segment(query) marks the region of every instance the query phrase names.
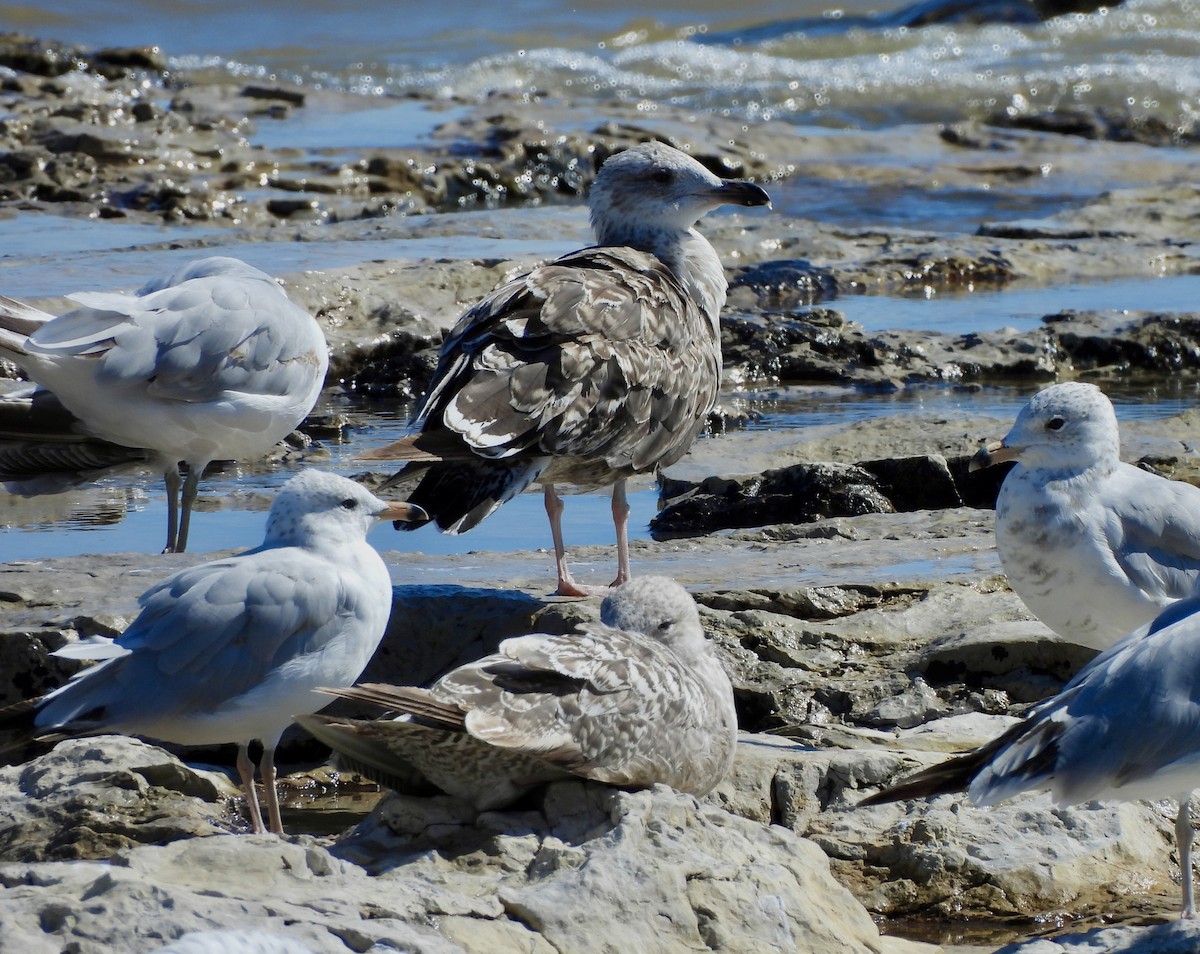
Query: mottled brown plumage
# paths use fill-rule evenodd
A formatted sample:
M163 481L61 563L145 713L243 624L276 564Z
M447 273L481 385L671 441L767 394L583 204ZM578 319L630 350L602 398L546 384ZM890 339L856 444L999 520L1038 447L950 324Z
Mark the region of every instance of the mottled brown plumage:
M505 806L534 785L573 775L620 786L641 787L661 783L702 796L727 774L733 758L737 728L731 684L702 631L695 603L679 584L661 577L644 577L616 587L601 608L602 623L584 625L568 636L531 635L505 640L497 653L452 671L429 688L365 685L333 693L401 712L398 719L368 721L319 716L302 716L298 722L356 767L386 784L407 788L421 778L483 810Z
M718 178L685 154L660 143L646 143L610 158L598 175L589 200L598 245L559 258L501 286L464 315L444 342L439 363L417 419L421 433L363 456L367 459L403 459L413 461L384 486L419 482L409 498L427 510L444 532L466 532L536 480L544 485L555 542L560 594L584 593L567 571L558 518L562 507L553 486L560 481L586 487L614 485L614 517L618 540L618 583L629 577L625 530L624 481L630 476L670 465L687 453L716 402L721 366L718 318L726 297L726 279L714 249L692 226L707 212L722 204L763 205L770 200L758 186Z

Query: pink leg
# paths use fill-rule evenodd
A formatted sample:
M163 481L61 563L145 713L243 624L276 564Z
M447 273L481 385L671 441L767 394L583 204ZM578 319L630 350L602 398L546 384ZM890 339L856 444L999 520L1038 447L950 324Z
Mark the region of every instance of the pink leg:
M609 587L597 587L578 584L574 581L567 564L561 525L561 517L564 507L562 500L556 492L552 484L546 483L544 487L544 498L546 511L550 522L556 562L557 584L556 595L579 597L607 593Z
M274 762L275 750L273 746L269 748L265 747L260 764L260 772L267 801L269 830L276 834L283 835L283 829L276 780L276 770Z
M618 568L617 577L610 586L617 587L631 579L627 531L627 527L630 510L626 494L626 481L622 479L615 484L612 495L612 512L616 537Z
M247 744L239 745L236 764L241 779L247 802L253 833L258 834L266 833L267 829L263 823L254 780L255 767L249 758Z

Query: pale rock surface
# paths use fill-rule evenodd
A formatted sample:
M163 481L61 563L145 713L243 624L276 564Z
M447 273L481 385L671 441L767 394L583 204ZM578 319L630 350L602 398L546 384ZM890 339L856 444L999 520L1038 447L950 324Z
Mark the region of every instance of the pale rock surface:
M124 736L106 736L60 742L50 751L25 764L0 767L0 860L42 861L105 857L122 848L237 830L240 824L230 802L238 790L225 775L189 766L160 748Z
M554 784L529 809L477 815L453 799L392 796L352 832L327 847L310 837L227 835L181 838L166 844L139 844L122 829L122 841L89 843L78 819L48 813L36 835L49 846L83 837L77 853L39 849L27 841L14 844L0 870L0 949L38 954L150 951L196 932L253 930L318 954L390 948L422 954L602 954L619 951L674 952L802 950L816 954L915 954L936 949L880 936L868 912L832 877L821 849L785 827L752 820L661 787L633 794L580 781ZM189 808L177 803L164 812L164 798L196 803L203 817L228 784L198 771L192 775L168 754L132 740L106 737L70 743L5 774L24 775L24 798L7 797L35 817L38 805L55 805L73 785L84 802L104 809L84 816L95 829L140 801L146 825ZM89 846L97 854L111 845L107 860L44 860L78 856ZM767 780L761 768L745 772L749 791ZM780 754L806 755L806 750L783 741ZM146 774L173 788L151 785ZM761 813L769 798L758 792Z

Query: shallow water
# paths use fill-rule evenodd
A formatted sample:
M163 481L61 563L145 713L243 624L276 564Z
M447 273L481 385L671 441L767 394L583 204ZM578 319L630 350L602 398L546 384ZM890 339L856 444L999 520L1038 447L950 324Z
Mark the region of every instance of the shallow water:
M418 93L480 99L499 89L523 94L535 89L585 102L639 102L713 111L754 121L777 118L793 122L867 127L1078 104L1122 106L1163 112L1182 123L1195 116L1200 88L1200 0L1136 0L1089 15L1068 15L1033 25L942 23L914 29L855 21L861 14L894 12L904 4L882 0L763 0L751 9L716 3L669 0L655 5L653 14L631 0L585 5L539 0L490 5L460 2L427 5L366 0L349 9L316 1L268 0L253 4L214 0L199 7L184 0L81 0L69 3L7 5L8 25L49 37L95 45L157 44L181 64L232 66L249 77L281 76L374 94Z
M154 552L161 547L166 525L166 497L160 477L144 471L112 477L64 494L23 499L0 493L0 561L30 560L87 553ZM723 403L754 415L745 432L777 432L781 444L802 440L808 429L848 424L889 414L919 414L942 418L994 416L998 438L1037 385L1021 388L962 388L933 385L885 393L863 392L841 387L763 387L725 392ZM316 466L349 476L371 469L387 472L386 466L356 461L356 455L394 439L401 430L405 410L336 399L337 409L351 412L355 423L344 442L322 442L319 455L299 464L231 466L210 475L202 482L188 546L195 553L252 547L260 542L272 491L303 467ZM548 549L550 541L541 495L536 489L515 498L467 535L442 535L431 527L399 533L389 525L376 525L368 538L379 550L431 554ZM569 495L563 518L567 547L612 544L613 529L607 492ZM1196 386L1179 385L1157 388L1109 389L1120 419L1162 418L1179 413L1197 404ZM629 494L631 539L649 539L649 522L659 507L657 487L646 477L634 483ZM730 443L729 456L735 456L739 431L707 439ZM894 567L888 573L924 575L929 567Z
M1191 55L1200 36L1200 0L1137 0L1113 11L1030 26L939 25L920 29L845 29L851 18L890 7L860 0L829 9L817 0L768 0L744 14L714 3L660 3L652 19L629 0L582 9L548 0L502 5L403 5L366 0L349 13L322 3L269 0L253 5L217 0L203 5L155 0L83 0L74 4L9 6L10 23L32 33L94 45L161 44L178 65L209 63L245 76L294 78L305 84L363 91L363 109L331 112L314 101L284 122L259 121L254 141L332 155L415 142L458 115L459 104L502 91L538 90L603 110L606 103L641 101L652 116L657 103L757 120L780 118L816 137L839 125L867 128L1054 104L1110 102L1118 89L1123 100L1183 118L1193 114L1200 89L1200 60ZM7 295L38 298L77 289L131 287L180 260L196 256L195 239L278 274L384 259L549 256L586 242L586 215L578 205L345 225L304 241L264 241L261 234L62 218L21 214L0 221L0 285ZM775 189L777 209L844 225L971 231L977 221L1046 216L1114 183L1035 180L1019 189L987 190L812 184L800 169ZM1191 308L1200 278L1182 277L920 297L851 296L831 303L868 329L909 328L952 332L1035 327L1043 315L1069 307ZM165 501L158 477L116 477L84 491L30 503L3 498L0 559L34 559L66 553L156 549L164 531ZM934 389L883 396L828 389L747 392L729 398L763 413L752 428L785 431L905 411L984 414L1010 420L1029 391ZM205 480L191 546L200 552L254 545L260 539L266 495L299 465L232 469ZM425 529L408 535L377 527L371 539L378 547L437 553L547 545L540 498L527 493L461 540ZM572 498L566 516L569 542L609 543L612 530L606 494ZM373 440L393 438L398 425L384 418L382 428L356 430L320 464L347 474L363 469L353 457ZM1174 413L1195 395L1118 395L1119 414ZM634 537L643 536L657 503L648 484L632 494ZM397 97L413 92L447 98L439 108Z

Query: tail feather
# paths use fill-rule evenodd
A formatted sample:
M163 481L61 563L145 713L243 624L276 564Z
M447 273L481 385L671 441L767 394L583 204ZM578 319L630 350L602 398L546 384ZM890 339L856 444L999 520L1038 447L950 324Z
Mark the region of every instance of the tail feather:
M488 461L482 459L412 465L425 470L418 484L407 500L422 507L436 522L439 528L445 532L460 533L471 529L509 500L523 491L536 480L549 462L544 458ZM400 478L406 471L401 471L394 479ZM416 525L410 524L404 528L409 529Z
M398 686L374 683L367 683L341 689L327 688L320 691L345 699L372 704L391 711L412 716L428 727L454 731L463 731L465 714L460 708L438 701L426 688Z
M394 791L416 794L430 794L437 790L420 771L410 765L393 749L383 745L372 735L370 722L315 714L296 716L296 723L333 750L333 763L340 771L352 771Z
M1023 723L1019 723L998 738L975 749L925 769L858 802L859 807L883 804L896 801L932 797L937 795L965 791L978 773L991 761L994 756L1026 728Z

